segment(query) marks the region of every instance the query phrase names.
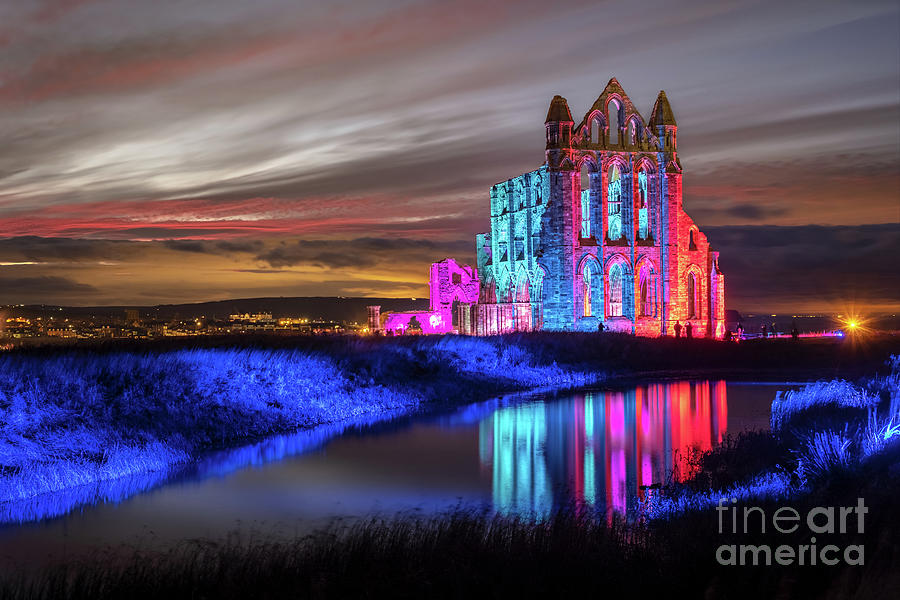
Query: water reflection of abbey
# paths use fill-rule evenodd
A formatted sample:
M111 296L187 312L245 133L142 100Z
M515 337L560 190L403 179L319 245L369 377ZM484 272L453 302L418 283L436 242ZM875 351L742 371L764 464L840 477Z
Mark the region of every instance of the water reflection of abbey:
M726 382L648 384L626 392L590 392L579 394L566 401L538 402L500 409L479 423L479 452L482 465L492 470L494 507L502 513L547 515L552 509L571 503L622 513L635 507L641 486L663 482L668 471L686 474L685 450L694 447L706 450L721 441L727 426Z

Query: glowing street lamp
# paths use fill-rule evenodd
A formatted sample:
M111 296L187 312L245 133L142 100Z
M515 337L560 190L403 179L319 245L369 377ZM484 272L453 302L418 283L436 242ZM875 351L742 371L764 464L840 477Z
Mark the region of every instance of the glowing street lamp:
M859 336L869 332L866 326L866 321L858 316L848 316L843 321L843 329L845 334L850 335Z

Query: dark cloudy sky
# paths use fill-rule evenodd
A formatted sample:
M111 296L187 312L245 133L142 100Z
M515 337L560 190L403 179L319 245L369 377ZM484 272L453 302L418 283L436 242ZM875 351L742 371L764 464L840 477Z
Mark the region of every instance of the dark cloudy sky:
M270 295L425 295L428 263L448 255L473 262L475 233L487 229L489 185L537 167L543 160L543 119L553 94L566 95L577 121L615 75L646 118L658 91L665 88L678 121L686 208L722 253L730 306L746 310L829 310L850 302L890 310L900 308L900 18L896 1L615 1L611 2L194 0L9 0L0 5L0 303L149 304Z

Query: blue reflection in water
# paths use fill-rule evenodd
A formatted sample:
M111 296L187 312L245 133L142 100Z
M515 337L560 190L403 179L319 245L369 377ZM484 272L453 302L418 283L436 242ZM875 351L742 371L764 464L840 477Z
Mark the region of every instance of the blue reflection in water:
M645 385L626 392L586 392L568 399L497 408L479 423L479 455L483 465L492 470L494 509L506 514L543 518L556 508L573 504L613 512L625 513L635 508L643 487L663 482L668 472L680 480L693 475L688 461L690 449L708 450L721 440L727 427L727 409L725 382L683 382Z
M493 465L492 495L494 507L517 507L519 511L543 515L552 508L552 492L543 447L547 438L545 404L541 402L503 409L490 418L493 427L490 432L492 451L489 457Z
M0 502L0 525L8 523L23 523L55 517L72 511L81 506L106 502L118 503L132 496L149 490L169 480L172 474L168 471L158 471L145 474L123 477L67 489L59 492L42 494L25 500L10 502Z
M206 453L199 459L189 464L159 471L102 481L86 485L73 487L57 492L43 494L21 501L0 502L0 524L38 521L63 515L83 506L104 503L119 503L134 495L149 491L162 485L182 480L199 480L225 476L245 468L264 465L319 449L332 439L346 432L379 423L387 422L403 413L396 411L374 416L370 415L337 424L322 425L312 429L267 438L257 443L236 448Z

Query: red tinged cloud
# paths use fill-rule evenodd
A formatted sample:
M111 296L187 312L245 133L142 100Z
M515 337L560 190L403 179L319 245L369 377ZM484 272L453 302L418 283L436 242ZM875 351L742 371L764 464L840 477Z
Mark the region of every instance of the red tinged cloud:
M198 50L193 44L183 45L174 43L167 47L153 42L143 46L136 45L125 49L85 49L73 54L49 55L41 57L25 72L7 81L0 91L0 98L18 102L39 102L54 98L150 86L234 66L278 48L285 40L266 37L237 45L231 40L224 39L211 42L210 46Z
M33 18L36 21L42 23L51 23L57 20L71 12L85 5L95 3L99 0L44 0L41 7L34 13Z
M30 236L128 240L169 239L223 239L246 236L265 237L296 235L324 235L366 233L380 233L403 230L405 234L451 236L456 232L448 224L458 224L458 219L428 212L430 207L420 208L416 215L398 198L308 198L300 202L271 198L251 198L238 201L227 201L207 199L180 199L138 203L113 201L56 205L50 210L27 210L0 216L0 229L5 237Z
M487 4L466 0L462 2L429 4L386 13L375 19L349 25L338 22L313 28L281 28L262 32L232 31L178 33L169 38L150 38L109 46L88 46L75 51L40 54L27 70L18 73L6 72L0 91L0 101L39 102L52 99L154 86L232 68L276 52L281 54L281 62L293 70L367 59L375 53L400 55L447 40L454 40L483 31L494 21L524 16L525 12L511 10L520 4L509 0ZM39 21L52 21L77 8L97 0L60 0L49 4L33 18ZM6 37L11 44L15 34L0 31L0 47ZM474 10L479 15L477 20L472 17ZM539 3L523 3L539 7Z
M50 26L72 12L83 6L98 2L98 0L42 0L38 6L24 17L25 23L0 23L0 48L10 45L23 36L22 32L27 24Z

